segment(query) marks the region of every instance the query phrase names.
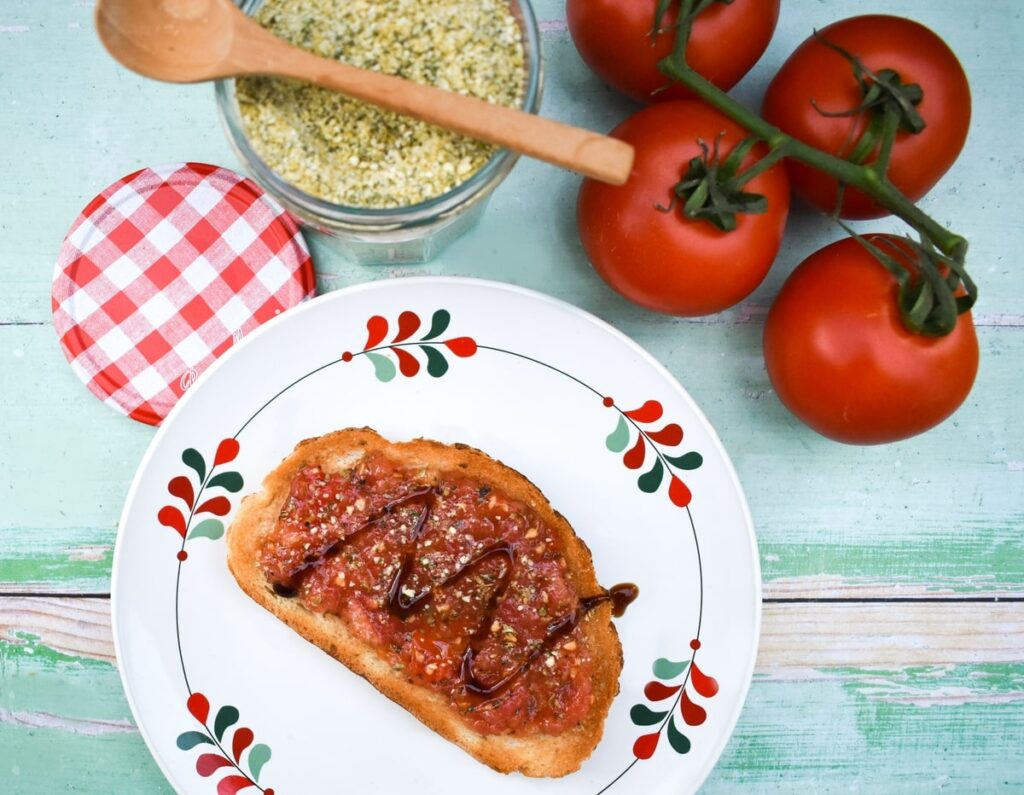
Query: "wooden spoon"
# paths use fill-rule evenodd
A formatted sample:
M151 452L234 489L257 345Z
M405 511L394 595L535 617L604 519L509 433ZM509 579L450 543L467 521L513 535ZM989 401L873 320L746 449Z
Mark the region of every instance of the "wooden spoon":
M102 44L116 60L133 71L163 81L189 83L247 75L270 75L307 81L369 103L544 160L611 184L623 184L630 174L635 150L629 144L588 130L566 125L529 113L316 56L277 38L243 13L229 0L98 0L95 21Z

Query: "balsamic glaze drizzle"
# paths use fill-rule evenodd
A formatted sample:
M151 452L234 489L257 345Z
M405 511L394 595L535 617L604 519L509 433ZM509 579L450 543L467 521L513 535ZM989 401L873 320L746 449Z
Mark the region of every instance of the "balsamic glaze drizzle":
M576 608L568 614L549 623L544 641L528 655L521 664L494 684L486 685L477 678L473 666L478 648L489 634L493 615L510 582L515 560L515 546L509 542L496 542L478 551L473 557L444 580L409 597L405 596L406 582L415 561L418 541L435 506L438 490L433 487L422 487L387 503L378 514L350 533L326 546L319 555L310 556L285 582L272 582L273 592L286 599L297 595L296 578L305 571L319 565L338 553L348 541L369 528L377 525L397 508L422 497L426 498L416 522L403 546L401 564L388 589L388 609L391 614L403 620L426 605L437 590L454 584L475 567L491 557L500 556L505 559L497 586L492 592L483 620L473 635L461 661L459 690L485 697L496 696L527 671L536 659L550 651L559 641L570 634L589 612L601 604L611 601L613 617L622 617L626 608L638 597L639 587L630 583L619 584L601 593L580 599Z

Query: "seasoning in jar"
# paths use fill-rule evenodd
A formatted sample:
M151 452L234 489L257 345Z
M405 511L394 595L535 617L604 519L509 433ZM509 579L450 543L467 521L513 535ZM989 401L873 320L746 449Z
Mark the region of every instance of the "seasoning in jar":
M305 192L334 203L361 208L388 208L408 206L442 195L467 180L482 167L496 150L493 146L308 84L273 78L249 77L237 79L237 95L245 132L257 154L277 175ZM521 107L526 83L525 60L521 29L507 0L266 0L254 18L277 36L314 54L511 107Z

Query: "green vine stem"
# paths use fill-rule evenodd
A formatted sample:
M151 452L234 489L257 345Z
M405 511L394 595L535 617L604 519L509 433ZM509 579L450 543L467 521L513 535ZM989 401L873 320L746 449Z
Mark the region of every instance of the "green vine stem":
M895 187L878 166L878 162L866 165L858 165L834 156L808 145L786 134L712 84L687 65L684 59L677 53L673 53L659 65L663 73L687 87L694 94L767 143L771 156L793 158L834 177L841 183L858 188L933 242L939 250L959 262L964 262L968 244L965 238L945 228L921 210Z
M687 87L694 95L707 102L766 143L769 151L766 159L772 163L781 158L792 158L836 178L841 184L852 185L910 225L944 254L958 263L963 263L967 255L968 239L947 229L904 196L886 175L893 135L883 136L883 151L876 161L863 165L850 162L821 151L783 132L740 103L689 67L686 61L686 48L694 18L710 4L709 0L679 0L679 17L674 51L657 66L665 75ZM659 5L655 25L657 31L670 3L663 0ZM885 125L887 133L899 121L887 119Z

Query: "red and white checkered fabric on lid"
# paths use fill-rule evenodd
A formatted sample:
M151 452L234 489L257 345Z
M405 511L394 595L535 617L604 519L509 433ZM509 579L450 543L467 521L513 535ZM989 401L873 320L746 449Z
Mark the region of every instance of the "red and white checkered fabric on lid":
M253 182L226 169L195 162L142 169L115 182L87 205L69 230L59 254L52 290L52 308L58 339L73 370L93 393L109 405L143 423L158 425L183 393L210 363L250 330L315 294L315 277L309 252L294 220Z

